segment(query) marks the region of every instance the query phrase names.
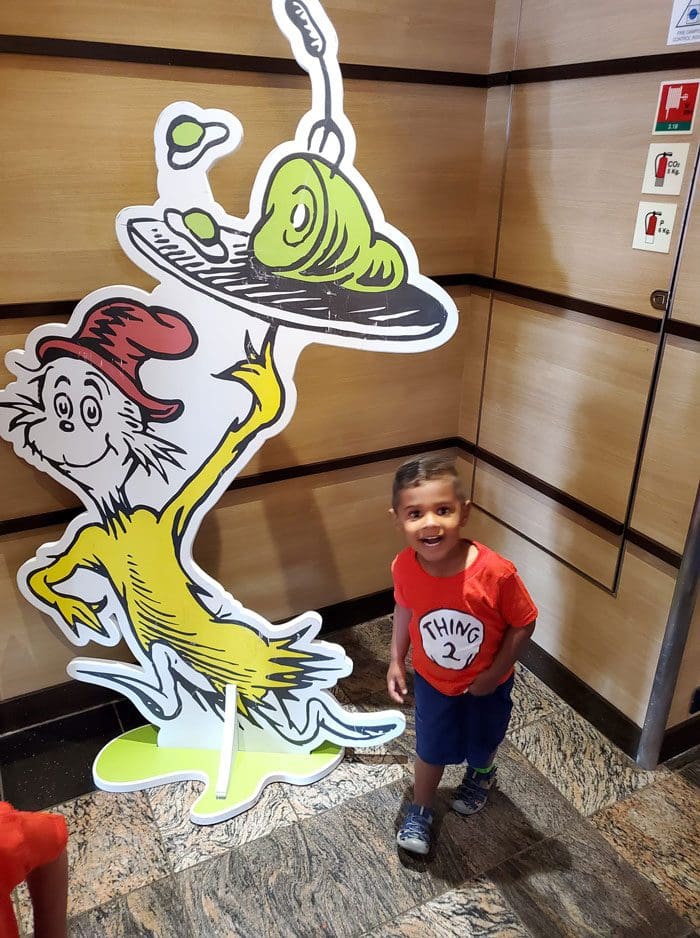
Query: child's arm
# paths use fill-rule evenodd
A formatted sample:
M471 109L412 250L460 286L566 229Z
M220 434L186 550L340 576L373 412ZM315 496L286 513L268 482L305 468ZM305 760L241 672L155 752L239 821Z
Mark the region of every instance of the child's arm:
M409 625L411 617L411 610L399 605L395 604L393 619L393 626L391 644L391 659L387 674L387 686L389 695L392 700L400 704L404 702L407 691L405 665L405 660L410 643L409 634Z
M492 664L489 668L477 675L468 689L469 693L477 696L481 696L493 693L520 656L535 630L535 621L521 628L509 627L506 632L500 648Z

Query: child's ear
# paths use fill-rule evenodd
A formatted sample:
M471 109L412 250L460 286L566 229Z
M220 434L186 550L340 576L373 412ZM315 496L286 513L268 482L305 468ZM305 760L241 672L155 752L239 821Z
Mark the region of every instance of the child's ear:
M468 519L472 504L471 500L465 500L461 507L460 521L460 525L465 525Z

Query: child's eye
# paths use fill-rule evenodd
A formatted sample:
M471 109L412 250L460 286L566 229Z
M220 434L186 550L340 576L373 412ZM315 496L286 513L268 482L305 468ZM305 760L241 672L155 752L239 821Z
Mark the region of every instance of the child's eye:
M415 520L419 518L421 513L416 510L410 510L408 513L408 518L411 520Z
M441 506L438 510L438 514L443 516L446 515L450 514L452 509L448 506Z

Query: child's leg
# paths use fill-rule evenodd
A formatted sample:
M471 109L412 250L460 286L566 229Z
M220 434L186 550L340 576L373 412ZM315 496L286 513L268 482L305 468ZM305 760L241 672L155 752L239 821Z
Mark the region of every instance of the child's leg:
M33 906L35 938L66 938L67 932L66 918L67 912L68 868L67 852L65 848L55 860L37 868L26 878Z
M414 802L418 805L427 808L432 809L434 797L444 771L444 765L433 765L422 760L420 756L416 755L415 764L414 795Z
M491 694L481 697L466 695L468 705L467 718L467 755L468 767L452 803L453 809L462 815L470 815L478 812L486 805L490 791L496 779L495 759L498 749L506 734L512 710L511 692L513 683L512 677Z

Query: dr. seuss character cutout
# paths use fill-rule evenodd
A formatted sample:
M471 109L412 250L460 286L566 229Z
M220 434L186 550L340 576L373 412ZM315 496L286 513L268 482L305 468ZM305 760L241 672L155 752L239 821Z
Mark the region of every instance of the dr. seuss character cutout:
M117 236L129 258L161 282L150 294L125 285L100 289L79 303L67 325L42 325L6 361L16 380L0 393L0 432L20 456L72 490L86 506L58 542L45 545L19 570L18 583L26 599L51 617L72 644L113 646L124 640L136 663L79 657L67 666L72 677L120 691L150 724L113 740L98 756L93 770L99 787L122 792L180 779L200 779L207 784L191 810L192 821L210 824L246 810L270 781L306 783L319 779L342 759L342 746L379 746L402 732L405 720L399 712L353 713L342 708L328 690L353 667L341 647L315 639L322 622L315 612L276 626L244 607L193 562L192 545L200 523L261 444L287 424L295 407L294 370L301 349L313 342L395 352L430 350L450 338L457 324L456 310L448 295L420 273L412 244L385 221L374 194L354 166L355 136L343 109L336 34L318 2L273 0L274 15L312 81L312 107L300 121L294 141L278 146L261 164L245 219L231 216L213 199L207 175L214 161L238 147L243 129L232 114L180 101L164 109L154 128L159 197L154 205L126 208L117 217Z

